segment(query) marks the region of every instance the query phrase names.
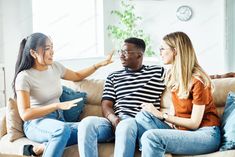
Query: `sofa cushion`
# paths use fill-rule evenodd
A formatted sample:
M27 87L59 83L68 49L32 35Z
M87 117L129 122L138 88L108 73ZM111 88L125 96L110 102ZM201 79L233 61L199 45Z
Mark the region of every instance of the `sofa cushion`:
M0 141L0 152L6 154L18 154L23 155L23 146L29 144L35 145L36 146L40 144L38 143L30 140L26 137L23 137L16 140L13 141L15 142L10 142L9 139L9 134L8 134L4 136L3 136Z
M90 104L95 105L99 105L100 107L101 101L101 100L103 92L104 80L92 79L84 79L84 80L79 82L75 82L76 89L77 91L86 92L87 94L87 103Z
M222 118L221 128L222 136L222 141L220 150L227 150L234 149L235 147L235 93L231 92L228 95L224 111Z
M90 104L86 104L88 105L85 105L84 111L81 115L80 119L82 119L88 116L97 116L102 117L102 111L100 106Z
M7 133L9 136L9 141L13 142L13 141L22 137L25 136L23 130L23 122L19 114L17 105L14 99L10 98L7 105L6 110L6 119Z
M65 120L65 121L70 122L77 122L79 119L80 115L82 112L84 108L86 101L86 93L84 92L77 92L72 89L65 86L63 86L63 91L61 96L60 99L61 102L67 101L79 98L83 98L83 100L77 103L77 106L73 107L72 108L68 110L64 110L63 113Z

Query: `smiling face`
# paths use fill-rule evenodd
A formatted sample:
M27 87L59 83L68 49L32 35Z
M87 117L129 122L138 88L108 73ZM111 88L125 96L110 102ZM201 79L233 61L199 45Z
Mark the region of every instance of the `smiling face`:
M49 65L51 65L53 62L53 53L54 55L53 44L52 42L49 38L46 42L45 46L42 48L41 47L42 53L42 55L44 50L44 56L42 56L44 61L44 64Z
M44 46L40 47L39 46L36 53L36 51L32 51L32 53L31 53L35 60L35 62L37 65L44 66L51 65L53 62L53 56L54 52L53 48L53 44L50 39L47 39Z
M143 52L141 52L141 50L136 47L135 44L129 43L124 43L123 48L122 46L122 50L120 50L120 54L119 52L121 62L123 66L131 69L136 70L138 69L140 65L142 65Z
M168 64L172 64L174 60L174 58L176 54L175 49L172 48L168 45L167 45L165 41L162 41L160 50L160 54L162 58L163 63L167 65Z

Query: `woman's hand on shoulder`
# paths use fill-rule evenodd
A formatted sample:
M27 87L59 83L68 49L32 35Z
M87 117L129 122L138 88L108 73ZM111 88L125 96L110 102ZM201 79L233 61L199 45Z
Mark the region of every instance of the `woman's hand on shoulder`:
M69 101L62 102L57 104L56 108L59 109L64 110L68 110L72 108L73 107L77 106L77 104L75 104L83 99L81 98L77 98L79 99L76 99Z

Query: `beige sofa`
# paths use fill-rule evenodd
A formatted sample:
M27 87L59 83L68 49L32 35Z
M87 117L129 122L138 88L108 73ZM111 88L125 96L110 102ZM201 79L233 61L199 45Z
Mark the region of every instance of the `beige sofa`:
M82 115L81 119L89 115L102 116L101 111L100 102L102 94L104 80L97 80L91 79L93 80L84 80L80 82L64 82L65 85L75 90L87 92L88 96L88 101L84 111ZM6 127L5 108L1 108L0 111L0 153L13 154L22 154L22 148L24 144L38 144L31 141L24 137L14 141L15 142L9 142L7 136L9 136L6 131ZM222 114L228 91L235 91L235 78L227 78L225 79L217 79L213 80L214 84L215 84L214 99L219 113ZM113 152L114 144L112 143L104 143L99 145L99 157L109 157L113 156ZM235 157L235 150L230 150L232 151L216 152L209 154L199 155L196 157ZM79 156L78 152L77 145L72 145L74 146L67 147L64 152L64 157L77 157ZM168 110L171 103L171 97L169 91L165 91L163 96L162 103L162 109ZM140 156L140 153L137 149L135 157ZM166 156L175 156L177 155L166 154ZM177 157L185 157L187 156L180 155Z

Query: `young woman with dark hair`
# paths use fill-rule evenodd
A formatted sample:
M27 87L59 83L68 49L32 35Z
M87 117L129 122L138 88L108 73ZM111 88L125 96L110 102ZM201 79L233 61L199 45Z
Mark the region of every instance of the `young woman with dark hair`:
M29 148L32 154L39 155L43 153L43 157L61 157L66 146L72 145L77 143L77 135L78 131L77 127L77 123L65 123L62 113L62 110L67 110L73 107L78 100L64 102L60 102L59 98L62 92L62 87L60 79L75 81L79 81L94 73L99 68L107 65L111 63L112 53L105 60L77 72L75 72L66 68L61 64L53 61L53 55L54 53L52 40L42 33L34 33L21 41L19 53L15 68L15 75L13 83L13 88L19 111L21 117L24 122L23 128L26 136L31 140L41 143L43 144L38 147L31 147Z

